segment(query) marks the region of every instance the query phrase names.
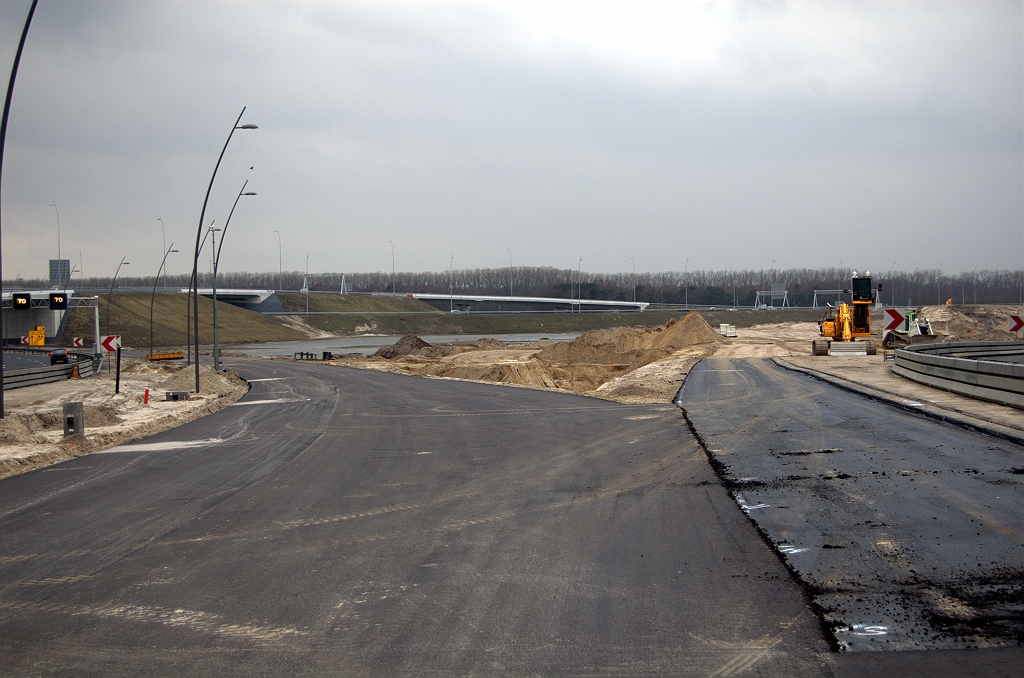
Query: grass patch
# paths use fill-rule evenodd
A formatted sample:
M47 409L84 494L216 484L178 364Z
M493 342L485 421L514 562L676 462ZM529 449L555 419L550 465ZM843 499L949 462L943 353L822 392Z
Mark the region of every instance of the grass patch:
M321 294L309 294L308 299L310 312L361 313L426 313L441 314L438 309L414 298L403 296L399 297L359 295ZM306 295L299 293L278 293L277 296L281 301L286 312L306 312Z
M120 293L116 292L112 295L109 317L109 332L107 324L107 294L99 294L100 335L121 334L123 346L148 350L150 323L150 293ZM240 308L220 301L217 306L219 331L219 339L222 344L296 340L307 338L304 334L283 324L279 318ZM186 346L188 322L186 315L187 295L180 293L160 293L155 295L153 306L153 325L154 347L182 349ZM63 341L69 346L72 337L79 336L86 339L86 344L91 346L94 330L93 310L89 308L74 308L69 310L69 317ZM212 313L212 299L198 297L200 344L210 344L213 340Z

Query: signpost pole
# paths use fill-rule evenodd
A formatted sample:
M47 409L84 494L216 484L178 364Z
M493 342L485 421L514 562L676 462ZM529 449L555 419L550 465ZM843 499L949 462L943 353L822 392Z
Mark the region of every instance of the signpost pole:
M121 347L122 346L118 345L116 351L116 367L115 390L115 394L119 394L120 384L121 353Z

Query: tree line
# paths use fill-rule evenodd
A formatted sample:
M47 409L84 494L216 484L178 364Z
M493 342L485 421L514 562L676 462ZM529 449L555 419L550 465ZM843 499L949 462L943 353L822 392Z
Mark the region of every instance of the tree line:
M568 269L522 266L513 268L481 268L434 272L391 272L305 274L301 271L275 272L223 272L218 275L218 287L294 291L302 290L304 279L311 291L340 291L342 280L356 293L421 293L484 295L505 295L630 301L634 300L652 303L728 306L753 306L757 291L769 291L774 283L784 284L792 306L812 306L815 290L839 290L850 287L851 270L836 268L767 270L701 270L689 272L627 273L600 274ZM954 304L988 303L1021 304L1024 299L1024 276L1020 270L980 270L951 275L935 269L875 272L873 283L882 285L881 298L886 305L907 306L942 303L951 298ZM116 288L153 288L154 277L118 276ZM94 277L70 281L70 289L107 289L112 278ZM50 285L46 279L21 280L4 282L4 289L45 289ZM186 288L189 284L190 274L167 275L167 287ZM213 278L209 272L199 274L199 287L210 287Z

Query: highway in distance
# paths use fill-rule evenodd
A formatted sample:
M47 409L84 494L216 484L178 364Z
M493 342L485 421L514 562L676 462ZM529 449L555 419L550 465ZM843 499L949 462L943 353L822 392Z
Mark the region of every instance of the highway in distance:
M0 672L11 674L367 675L832 675L835 656L806 595L716 477L677 408L669 404L629 406L565 394L278 361L230 361L253 387L235 406L162 434L0 482Z

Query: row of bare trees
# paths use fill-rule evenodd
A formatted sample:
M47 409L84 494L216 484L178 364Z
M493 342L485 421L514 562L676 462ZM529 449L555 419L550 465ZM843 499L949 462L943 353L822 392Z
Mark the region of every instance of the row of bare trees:
M601 274L549 267L472 268L438 272L380 272L343 274L345 282L355 293L412 293L507 295L511 292L518 296L619 300L657 303L730 306L752 306L757 290L770 290L773 283L784 283L792 306L811 306L815 290L836 290L850 287L851 270L838 268L769 270L718 270L679 272ZM951 298L955 304L989 303L1020 304L1024 301L1024 271L982 270L952 275L931 269L908 272L888 271L874 274L874 283L882 285L881 297L884 304L902 306L942 303ZM222 273L218 276L218 288L301 290L305 278L311 291L340 291L343 273L327 273L307 276L296 270L280 274L276 272L244 272ZM154 277L118 277L117 288L152 288ZM70 282L73 289L107 289L111 278L89 278ZM16 287L13 281L4 281L4 288L46 289L48 280L18 280ZM167 276L168 287L188 287L189 275ZM201 273L199 285L207 288L212 282L211 273Z

